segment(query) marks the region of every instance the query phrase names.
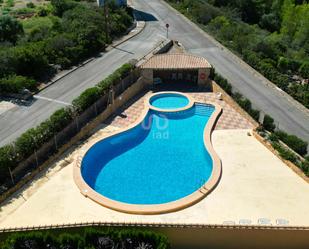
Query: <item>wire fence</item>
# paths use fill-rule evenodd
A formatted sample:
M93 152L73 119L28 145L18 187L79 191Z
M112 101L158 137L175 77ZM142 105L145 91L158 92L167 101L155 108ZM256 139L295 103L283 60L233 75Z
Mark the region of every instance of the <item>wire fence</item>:
M128 76L113 86L112 91L114 93L108 92L92 105L82 113L75 116L73 120L61 131L54 135L49 141L44 144L30 156L26 159L21 162L13 171L9 169L10 173L11 179L7 180L4 185L0 186L0 195L4 194L9 189L15 186L17 183L26 178L35 170L36 170L53 155L58 152L61 147L70 141L71 138L78 134L83 127L84 127L92 120L100 114L106 109L108 105L113 103L113 99L119 97L123 92L137 81L140 76L140 72L137 68L136 70L132 71Z
M93 221L91 222L72 223L68 223L49 225L34 226L18 227L12 227L4 228L0 229L0 233L22 232L29 231L38 231L56 229L70 229L86 227L133 227L156 228L167 228L186 229L190 228L211 229L224 229L257 230L274 230L297 231L309 231L309 227L303 226L286 226L282 225L278 226L264 225L251 225L229 224L212 224L190 223L177 223L155 222L135 222L131 221L125 222L99 222Z
M0 229L0 233L22 232L27 231L37 231L55 229L69 229L87 227L133 227L156 228L167 228L186 229L190 228L211 229L237 229L260 230L287 230L291 231L294 230L305 231L309 231L309 227L303 226L286 226L256 225L250 225L228 224L212 224L190 223L175 223L153 222L117 222L94 222L68 223L49 225L32 226L20 227L11 227Z

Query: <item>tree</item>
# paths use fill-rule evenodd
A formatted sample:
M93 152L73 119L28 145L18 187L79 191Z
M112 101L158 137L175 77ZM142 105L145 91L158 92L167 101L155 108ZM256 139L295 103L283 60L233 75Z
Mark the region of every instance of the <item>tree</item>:
M53 13L58 16L61 17L62 17L63 13L70 9L72 9L77 6L77 3L73 1L69 0L51 0L51 4L53 8Z
M301 76L308 79L309 77L309 62L304 62L299 69L299 74L300 72Z
M39 42L35 43L28 43L27 45L21 46L16 47L13 51L14 51L14 66L16 74L32 77L39 78L43 76L48 70L49 69L49 65L48 60L44 52L44 45L46 45L42 42Z
M0 92L7 93L18 93L23 89L25 88L29 90L35 90L36 86L36 84L35 80L23 76L11 75L6 78L0 79Z
M74 42L74 38L72 35L68 34L59 34L49 39L46 43L45 51L49 58L49 61L54 64L61 65L62 68L67 68L78 61L78 59L82 53L82 48L81 48Z
M21 36L24 32L22 24L14 18L8 15L3 15L5 16L0 16L0 42L4 42L6 41L10 42L14 44L17 42L19 36Z
M259 24L261 27L262 28L266 29L271 32L274 32L279 30L280 28L280 19L275 13L271 13L269 14L265 14L262 16L260 21Z
M13 145L7 145L0 148L0 183L1 183L10 176L9 173L9 168L13 169L16 165L16 154Z

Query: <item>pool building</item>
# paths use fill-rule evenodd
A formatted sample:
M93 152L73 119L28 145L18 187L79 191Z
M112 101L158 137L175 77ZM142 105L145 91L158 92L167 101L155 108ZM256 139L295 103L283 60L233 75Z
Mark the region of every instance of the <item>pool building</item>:
M167 54L162 54L151 57L150 59L141 65L142 76L147 84L152 85L163 83L167 84L172 85L176 83L182 83L187 85L204 87L210 89L210 83L208 79L211 71L211 66L205 58L197 56L191 54L181 53L169 53Z

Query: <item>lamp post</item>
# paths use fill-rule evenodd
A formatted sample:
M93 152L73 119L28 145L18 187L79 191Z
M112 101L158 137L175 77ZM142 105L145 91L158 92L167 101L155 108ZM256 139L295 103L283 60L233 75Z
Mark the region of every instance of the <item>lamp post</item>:
M166 26L167 33L166 34L167 40L168 38L169 32L168 34L169 30L169 24L168 23L164 26Z

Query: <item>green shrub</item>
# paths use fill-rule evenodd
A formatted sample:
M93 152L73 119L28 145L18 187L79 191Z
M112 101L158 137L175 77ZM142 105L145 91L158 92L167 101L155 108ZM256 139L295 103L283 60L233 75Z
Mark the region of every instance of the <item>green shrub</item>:
M69 0L51 0L51 4L53 8L53 13L56 15L61 17L65 11L72 9L77 6L77 3L73 1Z
M251 101L246 98L239 93L237 92L235 92L232 96L235 101L248 113L251 117L257 121L259 120L260 113L259 111L252 108L252 106Z
M116 70L116 73L119 73L120 77L123 78L124 78L129 75L130 72L134 69L134 65L127 63L125 64L124 64L119 68Z
M272 143L273 147L278 151L280 156L286 160L290 161L295 164L298 164L298 159L296 155L291 151L285 148L281 145L280 144L275 142L276 143Z
M61 131L63 129L72 121L73 117L73 113L71 109L67 108L63 108L54 112L49 119L50 126L54 134Z
M278 136L274 133L271 133L269 136L269 140L272 142L278 142L279 140Z
M129 75L130 72L134 69L134 65L127 63L123 65L110 75L99 83L98 84L97 86L99 87L102 93L103 93L112 86L117 83L122 79Z
M80 114L82 112L85 110L98 100L101 95L100 96L100 91L98 87L93 87L84 91L80 96L73 100L72 104Z
M15 61L14 66L16 74L30 77L39 78L46 73L47 73L50 68L47 58L45 54L44 49L45 44L42 42L37 42L35 43L30 43L22 46L18 46L13 50L14 56Z
M263 123L263 127L267 130L272 132L274 131L276 127L274 123L274 119L270 116L266 114L264 117Z
M26 5L27 8L35 8L35 6L33 2L28 2Z
M81 248L140 248L169 249L170 247L167 237L158 233L150 231L130 228L80 228L78 231L70 230L65 231L61 230L55 231L51 230L42 232L23 232L10 234L2 243L0 243L1 248L6 249L14 248L18 249L25 248ZM141 247L142 243L146 247Z
M35 13L35 9L31 8L30 8L24 7L26 8L19 8L13 11L12 11L14 15L22 15L29 14L33 14Z
M299 74L300 72L301 76L308 79L309 77L309 62L304 62L299 69Z
M12 170L16 165L17 158L15 151L15 149L13 145L5 145L7 146L0 147L0 183L3 182L10 177L9 170L9 166Z
M276 130L275 135L289 147L300 155L303 156L307 154L307 149L308 143L306 142L294 135L290 135L283 131L277 131Z
M22 76L13 75L6 78L0 79L0 92L7 93L17 93L21 92L21 90L25 88L32 91L36 89L36 81L32 79Z
M24 33L22 24L16 19L8 15L3 15L5 16L0 16L0 43L3 42L10 42L15 44L17 41L19 36L20 36Z
M232 95L232 87L227 80L217 73L215 73L214 77L214 81L218 83L219 86L223 88L223 89L227 94Z
M301 163L300 167L307 176L309 176L309 160L305 159L307 160L305 160L302 162Z

